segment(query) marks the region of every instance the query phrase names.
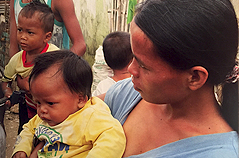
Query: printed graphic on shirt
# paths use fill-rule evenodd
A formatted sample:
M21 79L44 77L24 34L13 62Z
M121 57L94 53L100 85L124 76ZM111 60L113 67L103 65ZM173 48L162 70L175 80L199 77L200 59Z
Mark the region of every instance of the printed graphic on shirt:
M63 49L63 28L58 26L54 24L54 28L52 36L49 42L50 43L54 44L55 45L59 48Z
M69 145L63 143L63 139L61 134L55 130L49 127L43 125L39 125L36 129L35 131L35 135L39 140L43 140L45 141L45 145L44 146L38 154L39 158L43 157L47 158L48 156L49 158L54 156L58 155L58 156L63 154L68 153L69 147Z

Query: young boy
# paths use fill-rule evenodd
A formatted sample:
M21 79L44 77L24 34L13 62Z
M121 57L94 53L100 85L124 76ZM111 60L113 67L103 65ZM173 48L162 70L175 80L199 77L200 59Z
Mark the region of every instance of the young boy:
M113 70L113 74L112 78L108 77L100 82L97 86L96 90L92 93L93 96L97 96L101 94L106 93L109 88L115 83L120 80L127 78L131 76L129 72L127 70L128 66L132 60L133 56L130 43L130 34L126 32L122 32L118 31L119 32L113 32L107 35L103 42L103 51L105 60L108 66Z
M50 8L45 4L39 2L35 2L29 4L22 9L19 15L18 20L18 25L17 38L18 42L22 49L23 50L19 52L12 57L9 62L5 67L4 76L2 79L2 88L4 95L8 97L12 94L12 90L8 85L18 76L24 78L28 77L33 67L33 61L36 56L42 53L49 51L57 50L58 49L55 45L46 43L51 39L53 29L54 21L54 16ZM30 93L28 92L29 86L27 82L25 84L27 88L23 90L25 90L27 94L25 95L26 99L27 108L27 112L25 112L25 103L19 103L19 132L20 132L23 124L25 123L36 114L36 107L32 101Z
M52 43L62 49L71 49L72 51L80 56L83 56L86 50L86 46L80 25L75 13L75 8L73 0L10 0L10 43L11 43L9 52L9 56L12 57L15 53L19 51L19 50L16 38L17 36L17 27L16 27L19 14L19 13L23 7L31 2L36 1L41 1L42 3L46 3L52 9L54 16L55 20L54 21L54 27L53 34L51 40L47 43ZM71 39L72 45L72 47L70 48L70 41ZM70 36L70 40L69 39Z
M21 156L25 157L30 155L33 148L34 137L44 142L43 148L38 151L38 157L78 157L82 158L86 157L113 158L121 158L125 148L126 141L122 127L118 121L112 117L111 113L107 105L97 97L91 97L91 88L93 77L91 69L88 63L80 57L73 53L67 50L60 50L39 55L35 61L35 65L29 79L30 90L35 102L37 103L37 115L24 125L24 129L20 134L17 139L13 154L13 158L17 158Z

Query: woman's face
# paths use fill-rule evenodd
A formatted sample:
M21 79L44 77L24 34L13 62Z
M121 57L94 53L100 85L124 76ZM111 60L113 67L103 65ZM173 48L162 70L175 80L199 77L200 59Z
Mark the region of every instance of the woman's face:
M158 56L155 48L152 42L136 24L132 21L130 29L131 37L131 42L134 58L132 62L128 68L128 70L132 75L132 81L136 90L140 92L141 96L147 101L153 103L161 104L166 103L175 103L185 98L188 93L187 80L188 75L187 71L181 71L177 70L172 67Z

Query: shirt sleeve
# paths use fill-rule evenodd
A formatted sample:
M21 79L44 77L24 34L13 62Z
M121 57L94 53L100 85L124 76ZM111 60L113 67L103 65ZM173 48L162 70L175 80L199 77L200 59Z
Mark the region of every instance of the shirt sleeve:
M9 60L9 61L7 65L5 67L4 72L4 76L2 78L2 82L10 82L15 78L17 73L16 70L16 66L18 62L18 59L21 53L20 52L16 54Z
M17 152L19 151L23 151L28 155L26 156L30 156L31 153L33 148L33 141L36 125L40 123L40 117L39 119L38 115L35 115L28 123L23 126L23 130L22 131L18 136L15 144L14 147L13 155L12 156Z
M112 158L112 157L117 158L121 158L124 152L126 143L126 140L123 129L120 123L110 115L110 113L96 111L92 113L88 123L86 127L85 138L87 142L90 141L93 143L93 146L89 153L88 152L87 158L93 158L97 157Z

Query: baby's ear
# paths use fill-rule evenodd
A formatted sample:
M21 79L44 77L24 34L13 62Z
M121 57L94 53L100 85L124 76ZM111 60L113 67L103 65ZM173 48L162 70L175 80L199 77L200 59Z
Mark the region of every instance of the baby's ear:
M205 85L206 82L208 78L208 72L204 67L200 66L196 66L192 67L189 71L190 71L190 77L188 79L188 85L191 90L196 90L200 88L204 85Z
M88 97L86 96L82 96L84 95L79 94L79 99L78 106L80 109L84 107L84 106L88 100Z
M50 40L52 36L52 32L48 32L45 34L45 38L44 42L46 43Z

